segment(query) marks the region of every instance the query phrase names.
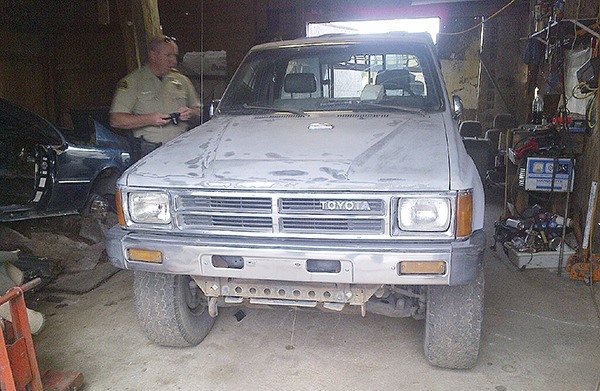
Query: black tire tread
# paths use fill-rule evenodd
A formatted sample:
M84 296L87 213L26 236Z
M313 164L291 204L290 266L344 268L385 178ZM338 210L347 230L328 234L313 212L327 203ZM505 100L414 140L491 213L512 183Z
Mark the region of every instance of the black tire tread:
M198 316L193 315L185 303L182 291L183 287L182 276L169 274L135 271L134 276L134 302L139 323L148 338L155 343L162 346L183 347L197 345L204 339L214 324L214 318L210 317L207 310Z
M484 279L483 274L481 270L478 277L472 284L457 286L429 286L428 293L424 349L427 360L433 365L445 368L456 369L469 369L475 366L478 358L482 329L484 306Z

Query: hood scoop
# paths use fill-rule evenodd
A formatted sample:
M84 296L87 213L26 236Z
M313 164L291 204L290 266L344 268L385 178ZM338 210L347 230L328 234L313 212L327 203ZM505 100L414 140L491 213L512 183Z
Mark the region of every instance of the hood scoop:
M281 119L300 118L304 118L309 117L309 115L293 114L269 114L271 115L267 115L255 116L254 119Z
M367 114L351 113L347 113L345 114L338 114L337 117L340 118L362 118L360 119L369 118L386 118L390 116L387 114Z

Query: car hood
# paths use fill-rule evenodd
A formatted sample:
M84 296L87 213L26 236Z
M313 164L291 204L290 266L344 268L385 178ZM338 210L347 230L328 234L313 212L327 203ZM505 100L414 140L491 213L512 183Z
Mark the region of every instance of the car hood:
M197 189L225 189L318 190L448 190L450 185L448 144L444 117L439 113L426 114L397 112L385 114L369 113L362 114L350 113L293 115L281 114L257 116L219 116L159 148L130 168L122 179L127 186L192 188Z

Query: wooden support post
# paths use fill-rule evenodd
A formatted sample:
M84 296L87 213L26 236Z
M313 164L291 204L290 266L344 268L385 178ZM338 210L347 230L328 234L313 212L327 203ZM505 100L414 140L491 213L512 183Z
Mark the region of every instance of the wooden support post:
M154 37L161 34L160 20L157 0L117 0L117 7L118 15L124 42L127 67L129 72L139 68L147 59L147 43Z

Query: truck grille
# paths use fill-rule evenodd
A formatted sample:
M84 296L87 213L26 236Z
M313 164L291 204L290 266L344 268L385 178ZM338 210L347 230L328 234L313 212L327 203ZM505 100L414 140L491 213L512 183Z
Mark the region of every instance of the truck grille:
M355 200L328 198L327 199L317 198L284 198L279 200L279 208L282 213L326 213L339 214L340 212L347 211L353 214L376 214L383 215L385 212L385 204L383 200L375 199Z
M213 234L243 233L262 236L308 236L318 234L326 234L349 238L353 236L378 236L390 232L389 221L389 211L390 197L369 195L325 194L308 197L282 195L278 194L269 196L234 194L222 195L187 193L173 194L175 220L176 228L183 232Z
M282 218L280 227L282 232L311 232L334 233L383 233L383 220L379 219L326 219L304 218Z
M197 211L248 212L259 212L264 211L270 214L272 202L270 198L238 197L216 196L197 196L183 195L178 198L179 208Z
M204 215L184 214L182 217L182 226L185 228L195 228L204 230L219 229L242 230L272 232L272 220L268 217L242 216L230 216L208 215Z

